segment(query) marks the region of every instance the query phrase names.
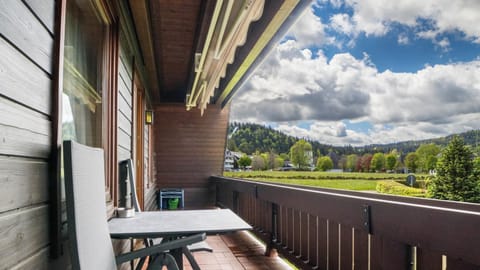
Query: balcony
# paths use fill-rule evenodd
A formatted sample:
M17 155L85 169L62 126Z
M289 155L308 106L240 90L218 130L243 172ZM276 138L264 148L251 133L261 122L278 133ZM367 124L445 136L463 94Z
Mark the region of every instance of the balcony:
M271 184L220 177L210 177L216 188L217 202L221 206L231 208L254 227L254 234L267 244L267 252L274 250L301 269L478 269L480 265L480 235L477 230L480 226L480 205L454 202L382 195L358 192L340 191Z

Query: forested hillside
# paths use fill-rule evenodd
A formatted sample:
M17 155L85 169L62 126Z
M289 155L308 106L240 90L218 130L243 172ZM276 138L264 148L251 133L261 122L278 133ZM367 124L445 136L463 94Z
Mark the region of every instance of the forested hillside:
M239 151L248 154L252 154L256 152L264 153L272 151L279 154L284 153L288 153L291 146L301 138L292 137L268 127L256 124L246 123L240 123L234 122L229 124L229 137L227 146L230 150ZM446 137L424 140L399 142L390 144L376 145L369 145L357 147L349 146L334 146L306 139L311 144L315 155L325 155L333 153L340 155L344 155L355 154L362 155L366 153L371 153L380 152L387 153L395 149L400 153L406 153L413 152L417 149L419 145L433 143L442 147L447 145L447 144L455 134ZM480 130L475 130L457 134L464 140L465 144L477 148L480 142Z
M245 153L250 155L258 151L261 153L272 151L279 154L282 153L288 153L292 145L302 138L292 137L268 127L256 124L246 123L238 123L234 122L229 124L229 138L227 144L228 149ZM333 150L338 153L343 153L349 147L336 147L329 145L306 139L312 146L314 154L319 151L323 156Z

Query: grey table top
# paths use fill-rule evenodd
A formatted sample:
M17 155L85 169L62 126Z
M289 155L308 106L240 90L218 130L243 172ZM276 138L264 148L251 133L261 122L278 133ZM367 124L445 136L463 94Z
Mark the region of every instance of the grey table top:
M156 238L170 236L187 235L199 233L215 234L224 233L242 230L250 230L253 228L229 209L214 209L212 210L185 210L163 211L155 211L136 213L135 217L127 218L113 218L108 222L111 238Z

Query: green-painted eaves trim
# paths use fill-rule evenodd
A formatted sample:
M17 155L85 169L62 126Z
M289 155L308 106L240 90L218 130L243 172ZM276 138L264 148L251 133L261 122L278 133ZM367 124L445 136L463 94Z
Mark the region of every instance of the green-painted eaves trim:
M224 90L220 96L217 102L220 103L225 104L229 101L224 100L227 98L238 83L247 72L263 50L268 44L272 39L285 21L298 4L300 0L286 0L282 5L277 13L265 29L265 30L261 36L257 41L247 56L239 67L236 71L235 74L228 83Z

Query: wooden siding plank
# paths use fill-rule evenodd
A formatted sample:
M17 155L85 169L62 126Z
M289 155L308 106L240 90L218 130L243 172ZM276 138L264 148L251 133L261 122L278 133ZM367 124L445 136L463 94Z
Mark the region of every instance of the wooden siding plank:
M209 107L202 118L198 111L191 112L185 111L184 106L172 105L162 105L155 108L155 123L153 132L155 135L152 142L155 157L154 162L156 185L160 188L171 186L181 188L204 188L209 186L209 176L222 173L223 169L224 155L228 122L228 108L221 110L216 107ZM209 201L213 195L207 192L202 196L207 196L203 201ZM191 207L196 207L196 205L191 205Z
M13 158L0 157L0 186L2 187L0 190L0 213L6 211L48 201L48 164L44 161L36 161Z
M338 268L345 269L352 269L353 262L352 257L352 228L348 226L342 225L341 224L340 231L341 240L340 243L340 267Z
M121 61L118 61L124 66L124 70L127 72L124 74L128 74L128 77L131 82L133 75L133 66L132 62L133 58L131 54L126 41L123 37L123 35L121 35L120 41L120 45L119 56Z
M300 245L300 255L302 260L306 262L309 260L309 242L308 244L309 236L309 217L307 213L301 211L300 216Z
M452 258L452 259L447 257L447 269L450 270L476 270L480 269L480 267L461 260L456 260Z
M127 69L125 61L124 52L126 44L121 31L120 36L120 43L118 67L118 99L117 109L118 107L117 120L117 156L119 161L132 158L132 119L133 115L132 110L132 92L133 82L132 69L128 70ZM126 263L119 268L121 269L126 268ZM122 250L118 248L114 250Z
M382 267L383 251L383 238L380 236L374 235L370 235L370 269L383 269Z
M372 269L406 269L409 265L407 250L408 246L404 244L394 241L385 238L380 236L371 236L371 265Z
M1 54L0 61L0 81L2 82L0 86L0 94L41 112L47 115L49 115L51 111L51 80L45 73L9 44L4 39L0 37L0 50Z
M340 232L339 229L339 225L336 221L329 220L328 223L328 230L329 234L328 237L329 247L328 251L329 257L328 255L329 262L328 260L329 269L340 269L339 260L340 256L339 249L340 245L339 240L339 236Z
M131 89L129 89L133 86L128 86L121 81L120 80L119 87L119 95L123 100L126 105L125 107L132 108L132 98Z
M51 265L49 265L49 255L50 251L49 248L43 248L38 252L30 256L20 263L12 268L10 269L13 270L48 270L52 269Z
M362 230L358 229L354 229L354 256L353 260L354 268L356 270L368 270L368 234Z
M0 241L3 245L0 245L0 264L4 269L8 269L17 264L25 260L37 251L44 247L48 244L48 233L49 228L48 223L48 205L43 205L43 206L16 211L0 216Z
M44 135L50 134L50 122L44 115L37 113L11 101L0 97L0 125L10 126L31 131L32 132Z
M318 266L318 234L317 217L309 214L308 217L308 241L307 239L308 245L308 261L309 265L313 267Z
M127 134L130 136L131 136L132 124L130 120L122 113L118 114L118 128L122 130Z
M318 246L318 269L329 269L328 260L328 251L329 253L328 247L329 243L328 238L328 234L327 225L328 221L324 219L317 218L318 226L318 232L317 236Z
M51 0L24 0L28 5L40 19L42 22L52 35L53 35L54 31L55 13L55 1Z
M126 101L128 100L124 98L120 92L120 94L118 98L118 108L119 112L125 116L127 120L129 120L131 123L132 113L132 108L129 104L128 102L132 103L131 102L131 98L129 99L130 101Z
M119 146L117 148L118 160L124 160L126 159L131 158L131 153L127 150Z
M127 150L130 150L131 148L131 139L130 135L124 132L123 130L119 129L118 134L118 146L120 146Z
M440 270L442 269L442 255L441 253L427 250L428 249L417 248L417 269L421 270L425 269Z
M212 195L211 197L212 191L210 188L202 188L195 187L191 188L184 188L185 196L185 207L188 209L199 209L209 207L215 203L215 199ZM177 187L176 185L172 187Z
M153 187L149 189L145 189L145 209L148 211L153 211L158 210L157 195L157 189L154 187Z
M51 122L46 119L45 116L28 109L9 100L4 99L0 97L0 154L7 155L13 155L43 158L48 158L50 153Z
M119 121L123 121L122 124L122 128L126 129L127 131L132 129L130 127L132 125L131 120L132 115L131 110L129 107L120 107L120 105L118 109L117 120ZM123 119L119 119L122 117L123 117Z
M122 60L119 64L119 76L120 80L119 81L121 85L123 85L130 95L132 94L132 82L133 84L132 75L133 77L132 73L127 70L126 65L129 65L123 61Z
M38 134L30 131L9 126L4 126L0 124L0 155L9 155L40 158L45 159L49 158L51 147L50 145L51 141L50 136Z
M409 254L410 248L408 245L387 239L384 238L382 243L383 247L383 252L382 265L383 269L389 269L396 270L407 269L411 267L409 258Z
M282 206L279 206L279 232L278 241L282 248L285 247L286 247L287 239L287 225L286 223L287 219L286 208Z
M291 254L293 254L294 250L294 225L294 213L292 208L287 208L286 216L287 220L287 225L286 223L287 231L287 241L286 250Z
M168 156L172 154L167 151L174 151L175 153L179 153L179 156L184 156L185 153L190 153L191 155L195 155L212 154L216 155L220 153L222 160L224 155L224 149L219 147L225 147L221 142L214 142L210 140L206 139L197 138L193 138L190 140L186 140L182 139L177 141L165 141L163 147L165 151L159 152L159 155ZM178 145L182 145L183 142L190 144L192 146L189 148L179 148ZM208 145L212 148L205 148L205 145Z
M293 227L292 226L293 232L293 252L292 254L296 256L298 258L300 258L301 254L301 212L295 209L293 209L293 219L292 223Z
M0 2L0 33L19 48L23 53L27 55L47 72L51 75L52 69L52 62L53 38L47 30L25 5L23 2L16 0L5 0Z
M163 144L163 149L168 149L167 153L163 151L158 153L161 155L169 155L168 150L175 150L175 153L183 153L178 155L183 157L184 153L190 153L193 155L196 155L208 153L216 154L221 153L222 160L225 152L223 148L225 145L220 142L207 139L197 138L193 138L193 136L202 136L198 134L192 134L192 140L181 139L174 141L175 140L170 141L170 140L162 142ZM183 142L187 144L192 146L188 148L179 148L178 145L182 145ZM209 145L211 148L205 148L205 145Z

